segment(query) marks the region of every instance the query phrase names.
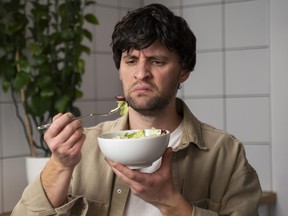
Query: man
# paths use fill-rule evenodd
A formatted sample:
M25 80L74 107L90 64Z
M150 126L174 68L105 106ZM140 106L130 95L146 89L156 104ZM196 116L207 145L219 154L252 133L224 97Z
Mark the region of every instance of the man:
M115 27L112 37L112 47L116 66L119 70L119 74L123 87L125 97L130 107L126 115L114 121L102 123L92 128L83 129L79 120L73 120L72 114L59 114L53 118L53 123L45 134L45 139L52 152L51 158L38 179L26 188L20 201L14 209L13 215L108 215L112 216L129 215L161 215L170 216L227 215L252 216L257 215L258 204L261 196L261 189L256 172L247 162L242 144L234 137L197 120L182 100L176 98L177 89L189 76L190 72L194 69L196 58L196 39L185 21L181 18L175 15L164 6L157 4L152 4L128 13ZM169 145L162 158L146 169L140 170L132 170L120 164L105 159L98 147L96 137L100 134L118 130L146 128L152 127L166 129L172 132Z

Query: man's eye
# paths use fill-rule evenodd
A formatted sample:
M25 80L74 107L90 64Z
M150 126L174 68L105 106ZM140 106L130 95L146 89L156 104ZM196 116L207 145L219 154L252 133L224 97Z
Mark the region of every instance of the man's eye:
M155 65L160 66L164 65L164 62L162 61L156 60L152 60L152 63Z
M136 61L133 59L128 59L130 60L126 60L126 64L131 65L135 64Z

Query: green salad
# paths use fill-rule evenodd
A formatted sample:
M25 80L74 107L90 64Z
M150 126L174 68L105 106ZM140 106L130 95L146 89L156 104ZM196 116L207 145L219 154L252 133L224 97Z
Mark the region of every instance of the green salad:
M119 136L118 138L123 139L140 138L147 137L151 137L158 136L162 134L166 134L167 132L168 131L164 130L152 128L149 132L150 133L146 134L144 129L139 130L134 132L128 132Z
M129 105L127 101L126 102L125 97L121 96L117 96L115 97L117 100L117 105L118 105L116 109L118 109L120 106L120 114L121 116L125 115L128 111Z
M145 133L144 129L131 133L126 133L122 136L120 137L123 139L138 138L140 138L145 137Z

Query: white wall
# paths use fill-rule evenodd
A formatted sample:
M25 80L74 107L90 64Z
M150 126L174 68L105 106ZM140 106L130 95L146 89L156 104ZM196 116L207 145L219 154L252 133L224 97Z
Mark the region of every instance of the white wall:
M287 151L288 153L287 136L288 114L288 60L288 29L287 25L288 21L288 15L287 11L288 7L288 0L270 0L271 10L271 33L270 31L271 39L271 102L272 136L272 169L273 171L272 176L273 188L277 193L278 198L276 207L274 210L272 215L283 216L287 215L288 209L287 203L288 197L288 189L287 185L288 179L288 171L287 166L288 162Z
M288 123L287 116L288 105L287 92L288 73L286 72L288 51L287 46L288 1L284 0L165 0L152 1L148 0L137 1L132 0L97 0L97 4L92 10L100 21L100 26L92 29L95 34L93 43L88 45L93 48L93 55L87 58L87 68L84 78L83 89L85 94L83 99L78 103L83 113L106 110L115 106L114 96L122 92L116 69L112 60L112 54L110 50L110 38L114 24L130 9L153 2L163 3L187 20L198 39L198 56L196 68L189 79L184 85L179 94L189 105L195 114L202 120L224 129L238 137L244 143L250 163L255 167L258 172L263 189L276 191L278 195L276 209L261 208L261 215L272 215L283 216L288 212L287 201L287 193L288 172L283 171L288 157L284 155L288 148L284 141L285 127ZM18 200L26 183L26 179L24 171L24 158L28 152L23 133L15 116L10 97L0 91L0 213L10 211ZM105 119L89 119L84 123L88 126L94 124Z

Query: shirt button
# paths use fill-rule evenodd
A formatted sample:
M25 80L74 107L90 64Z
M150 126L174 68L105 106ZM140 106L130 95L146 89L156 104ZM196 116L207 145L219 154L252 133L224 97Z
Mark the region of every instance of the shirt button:
M117 193L119 194L123 191L121 189L117 189Z
M84 209L88 206L84 204L82 207Z

